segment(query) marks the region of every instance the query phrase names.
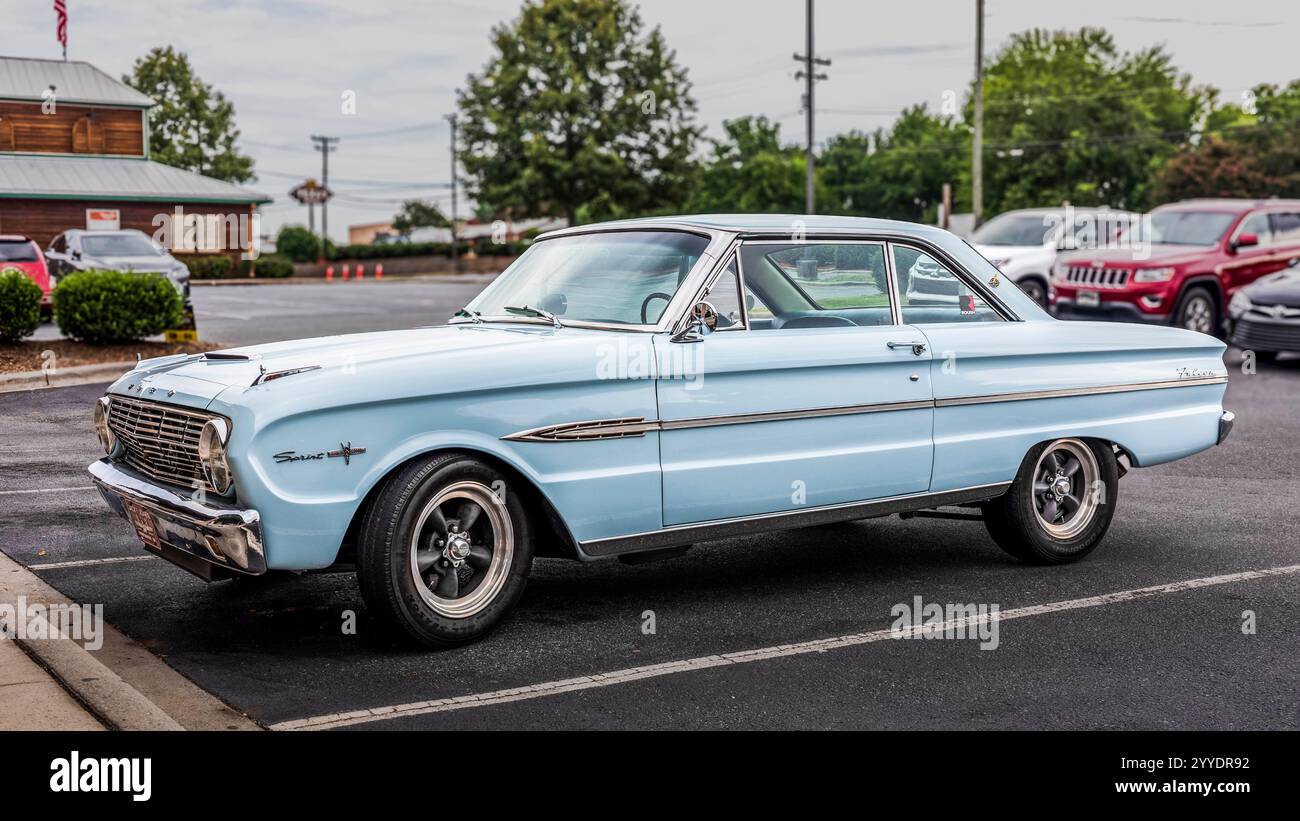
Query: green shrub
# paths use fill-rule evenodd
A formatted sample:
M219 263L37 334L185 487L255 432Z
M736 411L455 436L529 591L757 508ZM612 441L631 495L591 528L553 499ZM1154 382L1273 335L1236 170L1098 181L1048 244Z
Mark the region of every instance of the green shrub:
M292 262L278 255L262 255L255 260L255 269L257 278L283 278L293 276L294 270ZM246 260L241 263L241 273L247 277L253 262Z
M219 279L230 278L233 274L234 266L229 256L212 256L195 259L189 262L188 266L192 279Z
M182 320L183 299L167 277L153 274L140 274L106 270L90 270L71 274L60 280L53 293L55 322L66 337L101 344L134 340L162 333L166 329L178 327Z
M321 253L321 239L303 226L295 225L289 225L281 228L277 235L276 242L276 253L294 262L311 262L317 260ZM326 255L331 249L332 243L326 242Z
M40 324L40 305L42 297L42 288L18 269L11 268L0 272L0 342L15 342L33 333Z

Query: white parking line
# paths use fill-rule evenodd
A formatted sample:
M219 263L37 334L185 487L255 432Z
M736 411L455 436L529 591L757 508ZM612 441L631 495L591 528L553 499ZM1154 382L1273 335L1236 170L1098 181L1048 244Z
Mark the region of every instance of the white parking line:
M11 490L0 491L0 496L7 495L34 494L43 493L76 492L94 490L95 486L78 486L76 487L50 488Z
M27 565L27 570L38 571L80 567L141 561L159 558L152 555L145 554L120 557L113 557L97 559L44 563Z
M994 620L1003 621L1078 609L1102 606L1154 596L1243 581L1279 576L1300 574L1300 565L1287 566L1208 577L1002 611L995 615L987 612L981 616L953 619L940 624L929 624L898 631L887 629L717 655L712 655L477 694L289 720L270 725L271 730L322 730L391 719L526 700L692 671L846 648L904 636L920 635L982 624Z

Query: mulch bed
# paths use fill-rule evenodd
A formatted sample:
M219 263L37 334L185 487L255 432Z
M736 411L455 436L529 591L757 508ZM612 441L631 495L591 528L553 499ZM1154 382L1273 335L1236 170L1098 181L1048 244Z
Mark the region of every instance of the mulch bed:
M145 341L110 345L95 345L63 339L58 340L26 341L13 344L0 344L0 373L9 373L41 370L45 367L64 367L115 362L135 361L137 352L143 359L180 353L198 353L216 349L222 346L214 343L172 343ZM53 352L53 363L45 365L51 357L46 351Z

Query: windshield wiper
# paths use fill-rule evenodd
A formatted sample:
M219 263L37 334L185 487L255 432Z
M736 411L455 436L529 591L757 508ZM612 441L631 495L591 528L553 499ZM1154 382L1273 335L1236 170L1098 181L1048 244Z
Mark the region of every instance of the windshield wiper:
M522 306L505 306L504 310L509 313L516 315L535 317L548 320L553 323L554 327L558 329L563 327L562 323L556 315L546 310L526 305Z
M470 310L466 308L461 308L453 314L453 318L467 318L476 324L481 324L482 321L480 312Z

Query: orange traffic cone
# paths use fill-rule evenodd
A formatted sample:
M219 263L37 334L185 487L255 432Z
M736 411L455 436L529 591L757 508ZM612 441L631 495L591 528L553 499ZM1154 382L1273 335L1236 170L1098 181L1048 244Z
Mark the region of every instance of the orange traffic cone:
M375 269L375 279L380 281L383 277L383 263L377 263Z
M325 276L326 281L333 281L334 277L334 268L332 265L326 267Z

